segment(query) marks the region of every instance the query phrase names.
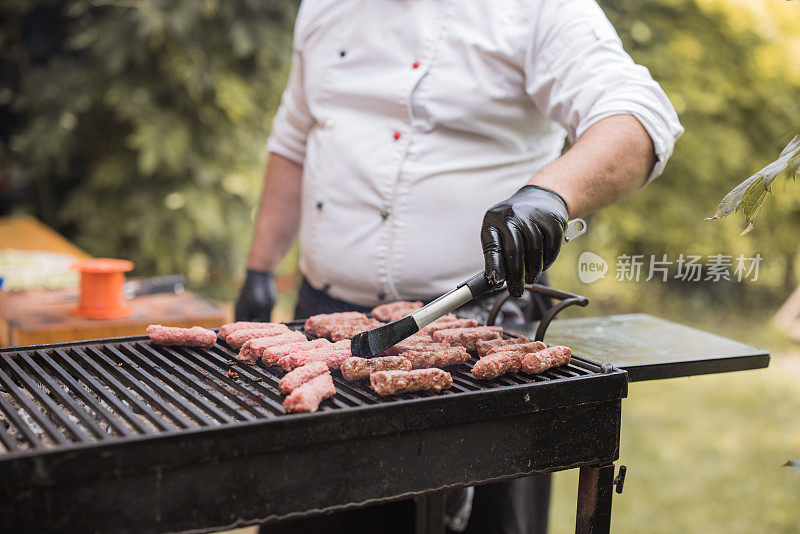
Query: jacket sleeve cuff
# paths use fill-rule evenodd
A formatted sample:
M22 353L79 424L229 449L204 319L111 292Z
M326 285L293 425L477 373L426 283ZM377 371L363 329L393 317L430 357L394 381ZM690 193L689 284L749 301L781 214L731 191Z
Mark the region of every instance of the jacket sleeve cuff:
M617 97L612 100L600 103L595 109L580 122L576 129L575 137L579 138L587 129L604 118L617 115L632 115L642 124L653 142L656 157L656 161L644 184L648 184L662 173L673 151L675 143L684 131L671 105L663 111L658 111L647 105L636 101L636 99L626 99Z
M272 130L267 142L267 149L271 152L278 154L302 166L305 157L307 137L314 120L301 113L293 113L287 108L291 105L284 100L273 120Z
M274 153L284 157L293 162L302 166L305 158L305 143L287 142L273 134L267 139L267 149L270 153Z

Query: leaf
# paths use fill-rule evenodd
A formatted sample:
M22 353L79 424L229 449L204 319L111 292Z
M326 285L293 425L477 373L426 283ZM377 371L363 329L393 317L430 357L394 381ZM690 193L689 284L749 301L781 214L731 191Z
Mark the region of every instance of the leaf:
M750 232L754 226L754 219L757 215L775 179L785 171L791 176L800 175L800 135L796 135L787 145L780 154L777 160L769 164L734 188L722 199L714 216L705 220L716 220L727 216L735 212L743 212L748 225L742 234Z
M790 459L784 464L782 464L786 467L792 467L791 471L793 472L800 471L800 460L796 459Z

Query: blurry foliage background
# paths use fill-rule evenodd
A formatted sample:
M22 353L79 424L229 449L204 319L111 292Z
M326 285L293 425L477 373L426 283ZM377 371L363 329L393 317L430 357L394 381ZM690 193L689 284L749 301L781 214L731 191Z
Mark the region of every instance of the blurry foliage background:
M296 1L208 0L177 2L166 0L0 0L0 102L3 169L33 192L4 207L4 211L31 211L94 255L130 258L137 264L136 275L183 272L193 287L215 298L232 298L243 269L265 161L264 144L287 72ZM704 222L726 191L773 159L800 123L800 4L773 0L732 3L724 0L601 0L601 4L617 28L628 51L660 81L679 113L686 132L663 176L635 196L592 217L589 234L565 249L552 274L554 284L593 296L592 312L646 307L646 299L659 304L666 294L688 308L735 303L749 307L775 306L795 284L800 191L778 182L752 235L741 238L742 221ZM612 280L617 254L669 254L672 260L680 254L756 254L764 256L758 283L623 283ZM606 279L586 287L577 279L577 255L585 249L599 254L610 263ZM283 268L293 269L291 258Z
M775 158L800 121L800 2L779 0L600 0L633 57L650 69L672 100L686 129L663 176L633 197L593 216L587 234L565 248L551 273L552 284L589 296L593 303L585 310L568 309L565 315L644 311L697 325L777 352L768 370L633 385L624 409L621 462L631 465L624 495L614 497L614 529L623 532L797 532L798 474L780 466L800 450L796 419L800 354L764 326L767 311L780 304L797 283L797 231L800 221L800 185L778 181L752 233L742 238L743 218L706 222L724 193ZM244 268L266 155L263 145L286 78L296 0L0 0L0 214L32 212L94 255L128 258L136 262L136 275L183 272L195 289L214 297L232 299ZM615 259L619 253L676 257L681 254L763 255L757 283L614 282ZM556 475L552 521L554 533L573 531L576 476L574 470ZM577 257L588 249L609 262L607 278L587 286L577 278ZM282 264L288 282L296 271L295 254Z
M242 272L251 231L252 210L260 193L267 133L285 81L291 50L291 29L298 4L288 1L235 0L169 1L1 0L0 11L2 142L6 144L5 165L16 165L35 190L32 203L16 202L16 210L31 211L68 236L92 255L128 258L135 262L137 275L183 272L191 285L214 297L231 297Z
M738 183L774 159L800 124L800 3L777 1L728 2L721 0L600 1L634 59L648 67L670 97L686 130L662 176L632 197L597 214L589 221L589 233L580 241L565 247L552 276L555 284L594 296L594 302L585 313L596 314L603 305L609 310L656 310L671 304L695 315L724 305L737 305L736 311L777 306L796 285L797 229L800 225L800 188L777 180L774 196L767 199L755 230L746 237L739 236L746 223L738 214L716 223L702 220L714 214L719 199ZM754 256L758 252L764 257L756 283L692 283L675 280L666 284L657 279L646 284L614 281L615 260L619 254L663 255L674 261L680 253L704 255L718 254ZM577 279L577 256L586 249L597 253L609 263L607 278L587 287Z

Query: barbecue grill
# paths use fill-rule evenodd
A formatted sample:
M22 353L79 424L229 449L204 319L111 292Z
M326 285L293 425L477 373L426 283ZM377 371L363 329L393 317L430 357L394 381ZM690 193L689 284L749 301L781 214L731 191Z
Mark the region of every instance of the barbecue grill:
M417 496L417 532L442 532L445 490L572 468L581 468L576 532L608 532L613 484L621 489L624 474L615 479L614 462L618 459L622 400L627 394L628 373L614 365L577 353L570 364L535 376L509 374L492 381L478 381L462 367L452 371L453 387L441 394L415 393L379 399L364 382L349 383L334 375L337 393L312 414L285 415L277 385L283 372L260 365L235 365L235 352L221 342L209 349L155 346L144 336L0 349L0 517L5 531L116 532L210 531L249 524L273 522ZM738 368L766 366L765 353L749 347L746 354L733 357ZM556 298L583 298L550 290Z

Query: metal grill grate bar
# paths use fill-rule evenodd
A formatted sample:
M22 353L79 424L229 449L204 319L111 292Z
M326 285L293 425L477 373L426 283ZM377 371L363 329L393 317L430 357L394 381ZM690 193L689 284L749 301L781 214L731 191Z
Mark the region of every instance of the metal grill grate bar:
M80 441L83 437L82 432L67 418L40 388L19 367L9 356L3 355L3 361L17 379L25 386L25 390L39 402L47 413L51 417L64 427L76 439ZM28 397L25 393L16 386L11 379L0 373L0 378L7 390L35 422L52 439L58 443L64 444L70 442Z
M129 370L123 366L124 362L116 362L109 357L104 351L92 347L90 350L108 367L108 371L116 375L128 389L136 391L145 401L159 413L163 414L168 418L176 425L181 428L196 428L198 425L188 420L185 416L172 406L163 400L163 393L149 389L147 381L140 372L138 377L133 374L136 370L134 369ZM109 350L111 346L104 346L103 349Z
M163 367L181 378L183 383L197 392L200 396L194 397L194 401L202 405L202 408L220 421L226 423L235 420L249 420L253 418L251 414L238 411L236 405L228 400L225 396L218 394L214 389L202 387L205 381L199 383L198 378L202 381L204 377L198 377L190 374L167 358L163 356L160 352L145 344L136 343L136 347L139 352L134 351L132 347L120 347L141 365L145 364L143 358L148 357L151 361L160 363Z
M454 383L457 381L460 383L471 382L475 385L480 389L492 388L496 386L494 386L493 382L482 381L479 383L474 381L477 380L472 376L470 372L459 369L454 369L449 371L453 377ZM475 363L470 361L468 364L471 370L471 364Z
M241 417L250 420L273 416L272 412L261 407L255 401L247 402L239 390L232 388L231 379L223 369L215 367L204 360L203 356L196 353L189 355L185 354L183 349L159 346L153 348L172 361L179 362L184 365L187 370L200 379L206 381L212 389L210 390L226 399L225 406Z
M369 388L360 385L361 381L351 382L334 377L334 381L337 388L337 393L341 390L346 392L359 404L357 405L369 404L377 402L378 398Z
M13 423L14 427L28 442L31 447L41 447L41 442L29 427L22 419L14 408L5 398L4 396L0 395L0 409L6 417L10 420L9 423ZM15 450L19 448L16 442L12 436L8 435L9 442L3 441L4 445L10 450ZM0 429L4 426L0 424Z
M274 401L268 405L275 408L276 406L279 413L284 413L281 407L283 398L278 389L278 384L280 377L274 375L276 371L270 370L260 362L256 365L237 365L235 370L243 372L239 373L250 381L247 385L252 388L265 395L263 398L265 402ZM239 362L234 353L220 345L218 345L206 354L198 355L208 360L209 364L215 363L219 365L226 364L231 360L238 364Z
M6 432L4 424L0 424L0 443L5 450L10 451L15 451L19 448L16 442L11 435Z
M450 370L453 381L453 387L465 391L476 391L482 389L480 385L462 375L463 371L462 372Z
M33 361L28 353L22 353L21 357L36 378L47 386L50 396L57 398L60 404L71 411L71 415L75 417L99 439L104 439L107 435L103 429L99 426L95 420L88 416L84 410L79 406L75 402L60 385L55 382L42 368ZM39 356L44 355L43 351L36 351Z
M146 404L129 392L128 388L107 372L88 355L79 349L75 349L77 354L84 357L83 361L89 365L95 372L95 376L105 384L112 388L117 395L131 405L132 409L142 415L153 425L160 431L172 430L172 428L167 422L158 415ZM93 347L90 346L86 349L93 354L100 353Z
M151 433L150 431L133 412L124 405L116 395L109 394L107 388L93 377L89 372L79 365L62 349L55 349L54 354L58 356L60 360L73 374L72 376L91 387L91 392L108 405L128 424L135 430L142 434L147 434ZM82 357L86 358L85 353Z
M245 365L238 366L235 370L239 377L249 379L251 384L245 384L229 377L223 368L230 368L226 362L232 359L223 357L215 351L219 347L215 347L206 352L192 351L193 360L182 354L178 355L185 362L196 362L217 378L219 384L223 384L227 392L233 394L241 406L263 417L272 418L283 413L282 404L282 397L277 390L277 380L273 378L275 386L271 387L263 383L267 375L258 376L252 371L257 367ZM170 351L179 354L177 350Z
M561 377L570 378L574 376L576 376L576 374L565 369L551 369L549 372L557 377Z
M333 398L334 403L341 403L345 407L352 406L354 407L363 405L363 402L351 394L349 388L342 384L343 380L342 381L334 382L335 386L340 386L336 388L336 394Z
M602 373L603 371L600 365L594 363L583 359L579 359L573 358L569 365L588 371L590 373Z
M154 399L163 411L169 412L174 417L185 422L190 426L207 426L211 424L211 420L201 413L197 409L177 395L171 387L165 387L165 382L159 381L143 367L138 366L114 346L109 344L106 348L109 357L113 356L121 360L117 364L121 372L127 372L133 375L138 375L143 383L153 390L162 399ZM147 365L154 373L161 374L159 368ZM194 421L189 421L180 414L184 414ZM179 408L179 412L173 408Z
M40 350L36 353L41 357L48 367L62 383L66 384L72 394L79 398L94 411L94 416L102 418L114 431L123 436L128 436L132 433L96 401L96 398L88 391L76 381L44 351Z

